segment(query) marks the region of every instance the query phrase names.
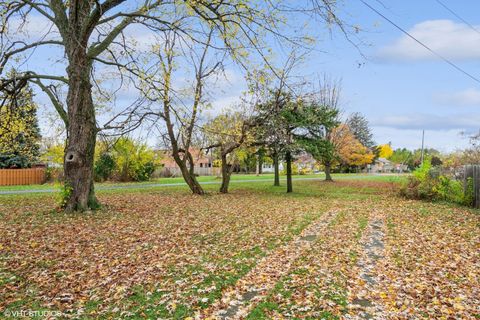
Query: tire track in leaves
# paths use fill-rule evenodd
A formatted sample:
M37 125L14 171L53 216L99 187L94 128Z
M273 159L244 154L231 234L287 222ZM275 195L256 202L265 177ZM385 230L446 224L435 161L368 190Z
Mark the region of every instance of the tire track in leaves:
M367 231L364 235L362 242L363 252L357 264L360 272L357 281L361 288L351 288L350 293L352 298L349 307L350 311L346 318L349 319L384 319L384 307L377 302L376 295L378 291L379 282L381 281L380 276L376 271L377 266L385 256L385 234L384 230L385 226L383 218L374 211L368 225Z
M224 292L221 299L209 309L204 312L202 318L227 319L239 319L244 318L255 305L265 298L268 293L275 285L279 279L290 271L293 262L304 254L310 248L312 243L323 230L327 228L332 220L337 216L337 212L333 211L329 211L322 216L291 241L261 260L246 276L239 280L235 286Z

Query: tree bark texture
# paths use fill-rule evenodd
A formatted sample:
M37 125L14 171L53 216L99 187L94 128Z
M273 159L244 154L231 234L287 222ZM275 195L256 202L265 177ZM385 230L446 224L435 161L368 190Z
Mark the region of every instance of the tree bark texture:
M227 155L222 154L221 159L222 180L222 183L220 188L220 192L223 193L228 193L228 189L231 175L233 170L233 166L227 163Z
M285 158L286 162L287 183L287 193L289 193L293 192L292 173L292 159L290 151L287 151L286 154Z
M276 153L273 155L274 167L274 186L280 186L280 181L279 164L279 160L278 153Z
M325 170L325 177L326 175L325 180L328 181L333 181L332 177L331 176L331 162L330 164L329 162L324 164Z
M90 11L91 3L87 1L73 1L74 8L69 13L69 25L62 33L66 46L66 52L69 64L67 70L69 84L67 98L68 117L67 134L67 140L64 160L65 190L63 206L66 211L82 211L92 209L96 209L99 205L94 193L93 172L94 156L97 132L94 106L92 96L91 72L92 68L92 62L87 53L88 39L89 35L81 32Z

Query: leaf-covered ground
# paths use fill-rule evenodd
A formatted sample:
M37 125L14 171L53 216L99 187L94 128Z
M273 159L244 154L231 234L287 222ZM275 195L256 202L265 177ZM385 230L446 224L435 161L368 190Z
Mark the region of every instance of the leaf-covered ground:
M105 191L98 195L105 207L94 213L67 215L55 211L55 199L49 195L0 196L0 313L18 310L54 310L63 312L63 317L81 318L180 319L224 317L228 314L251 319L333 319L337 318L356 319L368 318L385 319L479 319L480 312L480 215L477 211L446 204L403 200L395 195L396 185L392 182L363 180L330 182L297 181L295 194L286 195L283 188L270 187L268 183L244 184L233 187L230 195L215 194L212 185L210 194L203 197L192 196L184 188ZM261 293L244 296L245 292L261 288Z

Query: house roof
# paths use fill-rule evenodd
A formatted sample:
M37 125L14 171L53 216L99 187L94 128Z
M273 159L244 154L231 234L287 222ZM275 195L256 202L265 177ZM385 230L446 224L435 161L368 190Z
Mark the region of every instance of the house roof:
M205 155L203 151L201 149L195 148L190 148L189 150L192 155L193 160L195 164L206 163L211 163L212 161L211 156ZM161 165L162 164L166 167L176 167L177 165L174 159L173 160L172 151L170 150L162 150L164 151L160 151L162 155L162 159L160 161Z
M376 162L380 162L386 164L391 164L391 161L387 160L389 159L383 158L379 158L374 161Z

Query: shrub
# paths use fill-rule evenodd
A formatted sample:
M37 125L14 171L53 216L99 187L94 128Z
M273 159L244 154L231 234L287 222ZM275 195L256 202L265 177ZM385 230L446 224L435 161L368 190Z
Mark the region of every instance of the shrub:
M415 170L412 176L410 176L405 184L401 186L400 193L404 196L413 199L440 200L466 205L471 205L473 202L473 182L469 179L465 190L462 182L451 179L441 174L438 169L432 169L432 167L429 159L427 159L422 166Z
M146 181L150 179L152 175L155 170L155 166L153 162L154 161L149 161L136 168L135 173L135 180L138 181Z
M312 170L309 168L303 168L299 170L299 175L307 175L312 173Z
M111 154L107 153L102 153L99 157L97 161L95 163L94 171L94 175L95 181L104 181L110 178L115 168L115 159Z
M430 174L430 171L432 167L430 160L430 159L427 158L421 166L415 170L414 169L413 176L416 178L421 181L424 181L428 179Z
M122 181L142 181L149 180L153 173L157 165L154 151L145 144L137 142L127 137L121 137L116 143L113 148L112 152L114 156L116 165L115 170L115 176Z
M292 175L297 175L299 174L299 170L298 165L292 162ZM282 175L286 175L287 173L287 169L286 169L287 167L285 162L283 169L281 173Z
M437 199L462 204L464 203L464 196L463 185L458 181L452 180L445 176L441 176L435 181L437 182L432 188L435 194Z

